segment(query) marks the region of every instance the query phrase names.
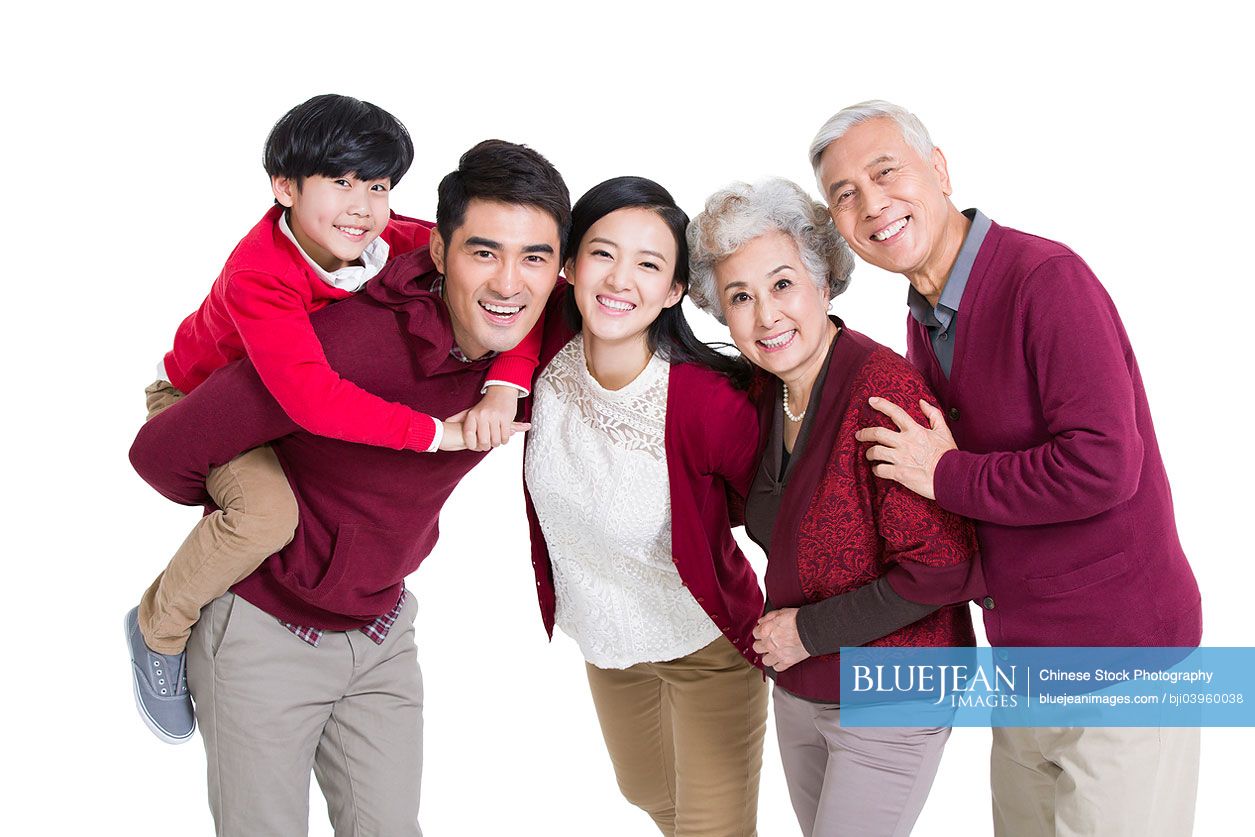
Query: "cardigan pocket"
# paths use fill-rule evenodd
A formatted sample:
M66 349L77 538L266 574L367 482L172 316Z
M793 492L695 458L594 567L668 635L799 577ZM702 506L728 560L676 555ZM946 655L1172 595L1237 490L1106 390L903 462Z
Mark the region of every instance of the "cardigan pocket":
M1025 578L1025 585L1028 591L1036 596L1047 596L1064 594L1107 581L1124 573L1128 563L1126 552L1119 552L1112 555L1089 562L1077 568L1060 574Z

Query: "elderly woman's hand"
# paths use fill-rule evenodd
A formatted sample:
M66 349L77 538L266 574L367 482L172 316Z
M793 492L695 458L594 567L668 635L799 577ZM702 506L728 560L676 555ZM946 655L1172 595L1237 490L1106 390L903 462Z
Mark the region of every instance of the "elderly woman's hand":
M762 656L763 663L780 673L811 656L802 643L796 627L797 608L784 608L769 612L760 618L753 631L754 640L753 649Z
M875 442L866 452L866 457L876 463L872 472L878 477L894 480L915 493L930 499L935 499L934 477L937 464L945 452L958 448L940 410L922 399L919 403L921 410L930 423L928 428L921 426L905 411L886 398L869 398L870 406L889 417L898 428L897 432L881 427L863 428L856 432L856 439L862 442Z

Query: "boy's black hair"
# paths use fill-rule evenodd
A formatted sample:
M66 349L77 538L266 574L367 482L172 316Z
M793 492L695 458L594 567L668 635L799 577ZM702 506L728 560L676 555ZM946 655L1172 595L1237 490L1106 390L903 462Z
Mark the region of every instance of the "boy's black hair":
M690 220L666 189L654 181L642 177L624 176L608 180L592 188L577 201L572 212L570 247L577 251L583 238L597 221L615 211L628 208L646 209L658 215L672 234L676 247L676 262L672 280L682 288L681 300L663 310L647 330L647 348L672 364L687 363L699 364L727 376L736 387L745 389L753 372L748 362L738 355L731 356L718 351L716 347L728 347L727 343L707 344L698 339L687 322L680 304L688 291L690 280L689 255L686 232ZM582 318L574 293L568 293L563 303L563 315L569 327L578 333L582 328Z
M397 185L412 163L414 154L412 141L404 125L395 117L376 105L343 95L323 94L312 98L288 111L273 127L266 141L263 159L264 168L269 176L293 178L299 188L306 177L315 176L336 177L352 174L361 180L389 179L392 187Z
M436 217L437 230L447 246L451 245L454 232L463 224L470 200L478 199L515 205L532 206L549 214L558 226L560 249L559 258L564 258L571 219L570 196L564 180L548 160L529 147L500 140L493 139L480 142L462 155L456 170L445 176L439 184Z

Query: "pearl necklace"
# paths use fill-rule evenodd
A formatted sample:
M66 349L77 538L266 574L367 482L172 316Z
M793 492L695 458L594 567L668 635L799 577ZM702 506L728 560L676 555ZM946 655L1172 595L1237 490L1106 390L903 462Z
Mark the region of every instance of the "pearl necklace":
M802 421L806 414L806 410L802 410L800 414L795 415L791 410L789 404L789 388L787 384L782 382L783 386L783 394L782 398L783 408L785 415L790 421L795 423Z
M789 404L790 393L788 384L782 381L783 389L782 402L785 415L793 423L801 422L804 418L806 414L806 409L795 415L791 410ZM841 334L841 327L838 325L832 339L834 339Z

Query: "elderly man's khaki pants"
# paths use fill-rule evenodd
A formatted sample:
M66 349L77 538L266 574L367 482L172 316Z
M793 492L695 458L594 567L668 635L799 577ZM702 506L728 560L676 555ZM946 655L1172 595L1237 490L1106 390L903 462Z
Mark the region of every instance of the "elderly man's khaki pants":
M1192 833L1199 765L1199 730L1195 728L994 728L991 758L991 784L995 832L998 837L1183 837Z
M311 768L324 794L337 837L422 837L417 821L422 760L422 686L414 638L415 596L409 594L399 617L380 646L360 631L325 632L317 648L298 638L273 617L230 592L206 606L188 644L189 683L206 748L209 800L219 836L304 835L308 830L309 783Z

